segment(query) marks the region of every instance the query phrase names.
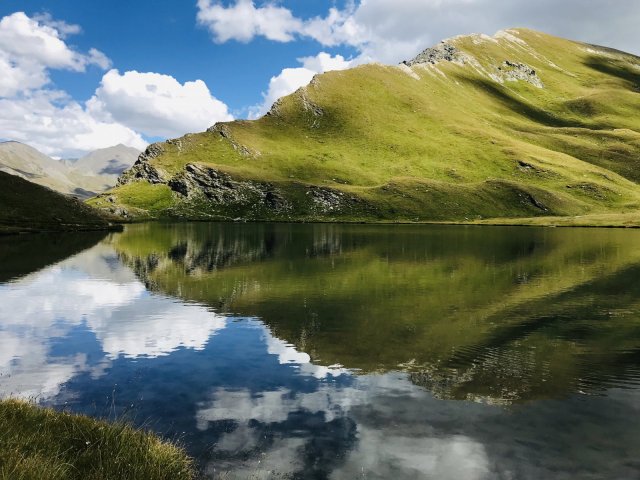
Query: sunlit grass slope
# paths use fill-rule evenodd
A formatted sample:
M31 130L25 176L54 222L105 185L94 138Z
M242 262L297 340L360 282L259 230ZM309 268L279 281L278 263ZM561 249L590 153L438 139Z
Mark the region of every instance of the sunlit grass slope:
M491 36L472 35L446 40L456 53L453 58L400 66L367 65L315 77L311 84L276 103L268 115L256 121L238 121L217 125L207 131L152 146L142 161L121 179L126 184L92 201L94 205L113 211L123 207L130 217L165 217L292 220L368 220L379 221L472 220L501 217L539 217L635 212L640 204L640 58L617 51L570 41L519 28Z
M164 442L152 434L135 430L123 424L111 424L81 416L58 412L16 400L1 400L0 405L0 478L10 480L64 480L83 479L106 480L110 479L145 480L171 480L195 478L192 461L181 449L172 444Z

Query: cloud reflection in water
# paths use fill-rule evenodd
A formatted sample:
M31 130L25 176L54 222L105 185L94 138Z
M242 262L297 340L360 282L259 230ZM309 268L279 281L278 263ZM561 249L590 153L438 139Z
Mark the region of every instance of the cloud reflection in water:
M56 339L64 339L75 329L85 327L93 333L99 342L106 362L122 357L130 358L147 357L152 358L169 354L181 347L201 350L215 332L225 327L227 319L199 305L181 303L171 298L149 294L144 286L129 269L119 263L114 252L100 245L65 261L14 282L0 285L0 394L45 400L58 394L61 385L79 373L92 370L82 352L60 356L51 354L51 343Z

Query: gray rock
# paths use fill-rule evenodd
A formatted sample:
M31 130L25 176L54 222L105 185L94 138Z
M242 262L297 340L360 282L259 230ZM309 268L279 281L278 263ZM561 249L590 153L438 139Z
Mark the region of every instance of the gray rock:
M188 199L193 199L203 196L212 203L220 205L252 205L257 208L265 207L276 213L282 213L291 209L289 202L272 184L264 182L242 181L232 179L229 175L210 167L206 167L193 164L187 164L183 172L176 175L167 183L171 190Z
M428 48L423 51L411 60L401 62L409 67L417 64L437 64L443 61L461 63L463 64L467 62L468 55L464 53L451 44L444 41L434 47Z
M164 182L160 174L155 168L151 166L149 162L163 154L165 150L162 143L155 143L148 146L146 150L140 155L132 167L124 172L118 179L117 184L122 185L128 184L140 180L145 180L155 184Z
M514 62L507 60L498 68L499 74L505 81L525 81L539 88L543 88L544 86L535 69L526 64L518 62Z
M142 161L138 160L135 165L118 178L118 185L124 185L141 180L145 180L153 184L165 183L162 177L158 171L146 161Z
M324 187L310 187L307 192L316 208L316 213L331 213L339 211L345 204L345 193Z

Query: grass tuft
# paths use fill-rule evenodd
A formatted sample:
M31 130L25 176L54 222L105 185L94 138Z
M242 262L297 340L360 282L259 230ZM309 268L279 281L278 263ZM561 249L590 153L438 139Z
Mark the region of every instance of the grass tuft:
M153 434L135 429L124 423L110 423L37 406L20 400L8 399L0 401L0 478L8 480L34 480L38 479L57 480L108 480L112 479L143 480L195 479L195 469L192 461L179 446L162 440Z

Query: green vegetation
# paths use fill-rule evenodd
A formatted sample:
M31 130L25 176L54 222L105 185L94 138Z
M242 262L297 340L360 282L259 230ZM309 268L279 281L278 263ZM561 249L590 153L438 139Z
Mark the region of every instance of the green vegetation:
M152 290L209 306L221 313L261 318L278 338L309 354L314 363L327 366L337 364L366 373L403 369L411 373L415 383L432 382L429 389L443 398L476 399L504 402L557 397L576 391L595 392L614 375L623 375L628 364L631 378L637 361L640 300L640 284L633 279L640 275L640 234L639 230L494 228L431 226L236 224L158 224L128 225L124 233L112 236L112 244L120 256Z
M492 38L477 36L459 37L449 41L459 52L458 60L402 66L369 65L317 76L310 85L277 102L268 115L256 121L238 121L217 125L207 131L152 146L143 162L124 175L125 184L90 202L112 213L125 208L131 217L319 221L474 221L482 219L571 216L632 214L640 209L640 58L620 52L566 40L519 28ZM517 63L526 64L529 74L518 71ZM522 79L510 81L516 73Z
M105 218L103 213L88 206L73 198L65 196L47 188L35 184L16 176L0 172L0 234L41 231L102 230L112 228L111 224Z
M142 217L147 215L152 216L156 216L171 207L172 201L171 191L167 185L161 184L153 184L142 182L138 184L123 185L118 190L118 199L127 206L128 210L127 215Z
M0 405L0 478L9 480L73 480L109 480L113 479L148 480L163 479L170 480L195 478L193 462L179 447L161 440L152 434L136 430L124 424L111 424L89 418L42 408L17 400L1 400Z

